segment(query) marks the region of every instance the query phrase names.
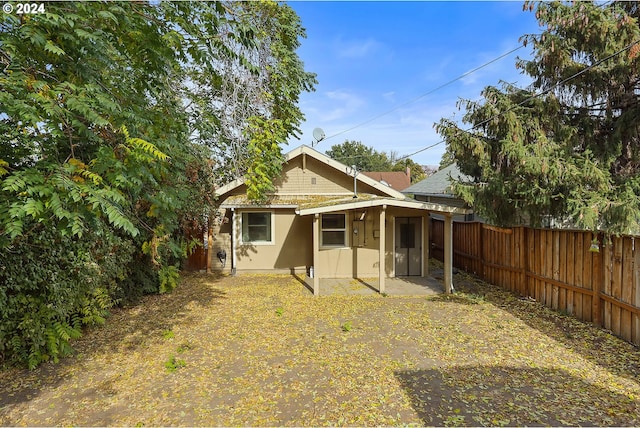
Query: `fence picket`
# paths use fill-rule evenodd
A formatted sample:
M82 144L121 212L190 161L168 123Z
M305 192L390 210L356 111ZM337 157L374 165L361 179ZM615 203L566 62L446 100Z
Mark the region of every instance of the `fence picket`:
M553 235L553 231L547 230L545 232L546 238L545 267L544 271L547 278L553 278L553 250L554 246ZM553 286L549 283L545 283L545 302L549 307L553 307Z
M571 232L566 233L567 241L566 271L566 283L578 286L575 281L575 276L576 262L579 257L576 256L575 249L575 241L577 233ZM566 312L573 315L575 312L574 302L576 294L580 294L568 289L566 292Z
M529 271L531 270L534 265L535 249L535 244L534 237L535 231L525 227L526 240L527 238L526 255L525 275L527 286L527 297L535 298L535 280L529 275Z
M625 237L622 241L623 244L621 266L622 274L620 286L621 286L621 295L620 300L625 303L633 304L632 298L633 278L633 242L631 237ZM632 327L632 313L629 311L623 308L620 315L620 336L626 340L631 341L632 337L631 331Z
M574 278L574 282L578 287L585 288L583 281L583 266L585 257L584 240L585 233L576 233L575 240L575 255ZM574 293L574 313L577 318L583 319L583 293Z
M633 303L636 308L640 308L640 250L636 245L634 237L634 248L633 271ZM633 343L640 345L640 313L634 313L632 317L633 319L633 336L632 334Z
M536 248L535 260L534 269L534 273L542 273L542 262L541 262L543 255L540 245L544 240L544 236L542 231L538 229L534 229L534 237L535 235L534 246L537 242ZM535 297L536 301L540 302L544 304L544 297L543 286L542 282L537 278L535 278L536 289L534 298Z
M612 268L612 252L613 241L611 241L606 243L604 254L604 263L603 267L604 279L602 292L607 296L611 296L611 283L613 275ZM611 307L611 303L608 301L604 301L604 307L603 324L606 329L611 330L612 326Z
M606 252L602 245L598 253L588 251L586 256L588 263L588 270L585 270L585 276L584 280L593 294L586 296L586 304L583 299L583 314L596 324L602 327L603 319L603 310L600 299L600 295L603 284L603 262ZM591 233L588 237L584 244L585 248L590 248L591 243L598 235Z
M559 251L558 280L566 284L567 245L567 233L564 231L559 231ZM562 311L567 312L567 296L568 290L562 287L558 287L558 310Z

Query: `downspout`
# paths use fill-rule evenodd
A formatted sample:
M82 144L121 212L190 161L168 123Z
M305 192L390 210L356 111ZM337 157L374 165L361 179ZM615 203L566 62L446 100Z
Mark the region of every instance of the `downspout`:
M231 272L232 276L236 276L236 243L237 239L236 234L236 228L235 209L233 206L231 209L231 225L232 229L231 246L232 246L231 251Z

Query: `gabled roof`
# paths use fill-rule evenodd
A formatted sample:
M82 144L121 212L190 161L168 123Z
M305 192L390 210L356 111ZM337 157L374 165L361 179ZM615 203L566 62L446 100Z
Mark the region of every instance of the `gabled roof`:
M288 162L295 158L304 154L311 157L344 174L352 178L352 175L348 174L349 167L306 145L302 145L294 149L284 155L285 162ZM358 174L356 177L357 181L368 185L378 190L382 193L390 197L401 199L405 199L405 195L400 192L389 187L363 174ZM239 187L245 183L245 178L241 177L219 188L216 192L219 196L223 196L228 193Z
M402 191L402 193L407 194L447 197L457 197L452 194L451 185L451 180L470 179L469 177L461 173L456 164L454 163L438 171L432 175L419 182L412 185Z
M383 171L367 172L363 171L362 174L374 179L396 190L401 191L411 185L410 179L410 175L407 174L406 171Z

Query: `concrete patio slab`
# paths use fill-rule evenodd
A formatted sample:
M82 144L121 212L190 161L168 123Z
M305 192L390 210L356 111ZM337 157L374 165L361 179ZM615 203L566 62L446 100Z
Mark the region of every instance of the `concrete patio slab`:
M430 276L428 277L415 277L398 277L385 279L385 294L392 296L405 296L428 295L440 294L444 292L444 286L442 281ZM320 295L373 295L379 293L379 282L378 278L320 278ZM313 288L313 279L306 278L306 285L311 291Z

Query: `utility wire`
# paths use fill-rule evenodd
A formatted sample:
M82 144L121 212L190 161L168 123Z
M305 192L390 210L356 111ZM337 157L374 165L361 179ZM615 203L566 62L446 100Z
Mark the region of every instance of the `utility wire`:
M525 46L524 42L523 44L495 58L490 61L455 78L425 93L394 108L371 118L352 127L334 134L319 141L317 143L327 140L346 133L359 127L372 122L379 118L391 113L395 111L453 83L515 52ZM559 85L564 83L569 80L576 77L591 68L619 54L617 53L589 67L551 88L537 95L539 96L552 90ZM402 156L396 160L399 161L437 146L445 142L445 139L437 143L430 145L408 155ZM614 2L610 0L598 5L599 8L603 8ZM535 95L517 106L512 107L517 107L530 100L536 97ZM623 52L639 42L639 41L619 52ZM472 127L464 132L468 132L476 128ZM363 156L351 156L349 159L359 157ZM507 113L510 109L500 114ZM492 120L496 117L488 119Z
M453 83L466 77L479 70L492 64L524 47L524 44L517 47L463 74L443 84L404 103L399 105L392 109L377 115L365 121L325 138L318 142L324 141L346 133L372 122L397 110L429 95Z
M640 40L636 40L618 51L586 67L585 68L537 94L533 95L514 106L487 119L465 130L461 129L462 132L469 133L475 129L503 115L508 113L532 100L548 93L556 89L560 86L590 70L630 49L634 46L640 43ZM405 159L439 145L445 142L445 140L440 141L397 159L399 161Z

